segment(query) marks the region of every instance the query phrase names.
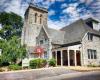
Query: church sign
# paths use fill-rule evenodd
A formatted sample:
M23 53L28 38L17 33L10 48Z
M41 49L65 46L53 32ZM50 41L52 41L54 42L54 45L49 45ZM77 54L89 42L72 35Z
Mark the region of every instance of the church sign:
M44 53L44 49L42 47L38 46L35 48L35 52L39 55L39 57Z

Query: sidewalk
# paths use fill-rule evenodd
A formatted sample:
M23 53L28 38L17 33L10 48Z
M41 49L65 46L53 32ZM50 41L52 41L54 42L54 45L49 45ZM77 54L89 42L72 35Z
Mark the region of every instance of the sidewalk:
M100 67L88 67L78 66L74 66L66 67L65 65L66 70L67 69L78 71L84 72L89 71L100 71Z

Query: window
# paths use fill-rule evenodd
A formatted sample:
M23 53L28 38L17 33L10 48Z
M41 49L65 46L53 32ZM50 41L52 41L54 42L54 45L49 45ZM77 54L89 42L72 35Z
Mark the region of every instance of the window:
M92 58L90 56L91 53L89 49L88 50L88 59Z
M45 51L44 54L44 58L47 59L48 57L47 51Z
M88 54L88 59L97 59L97 54L96 50L89 49L87 50Z
M93 39L93 35L89 33L88 34L88 40L92 41Z
M86 23L89 27L93 29L93 22L91 21L90 21L86 22Z
M97 59L97 53L95 49L94 52L94 59Z
M37 21L37 13L35 13L35 24Z
M43 40L40 40L40 44L43 44Z
M42 15L40 15L40 24L42 24Z

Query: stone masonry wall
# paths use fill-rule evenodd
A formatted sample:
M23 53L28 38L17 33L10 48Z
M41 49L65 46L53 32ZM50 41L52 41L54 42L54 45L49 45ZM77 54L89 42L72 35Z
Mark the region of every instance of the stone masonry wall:
M95 36L93 36L93 41L89 41L88 39L88 35L86 34L82 41L82 51L81 51L83 55L82 56L83 60L82 58L83 62L83 65L89 65L91 63L96 65L100 65L100 38ZM97 59L88 59L88 56L87 49L92 49L97 51Z

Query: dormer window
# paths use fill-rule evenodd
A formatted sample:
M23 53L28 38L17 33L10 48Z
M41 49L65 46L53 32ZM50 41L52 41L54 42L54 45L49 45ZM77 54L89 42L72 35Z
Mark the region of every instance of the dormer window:
M88 34L88 40L92 41L93 39L93 35L89 33Z
M86 22L87 25L93 29L93 22L91 21Z

